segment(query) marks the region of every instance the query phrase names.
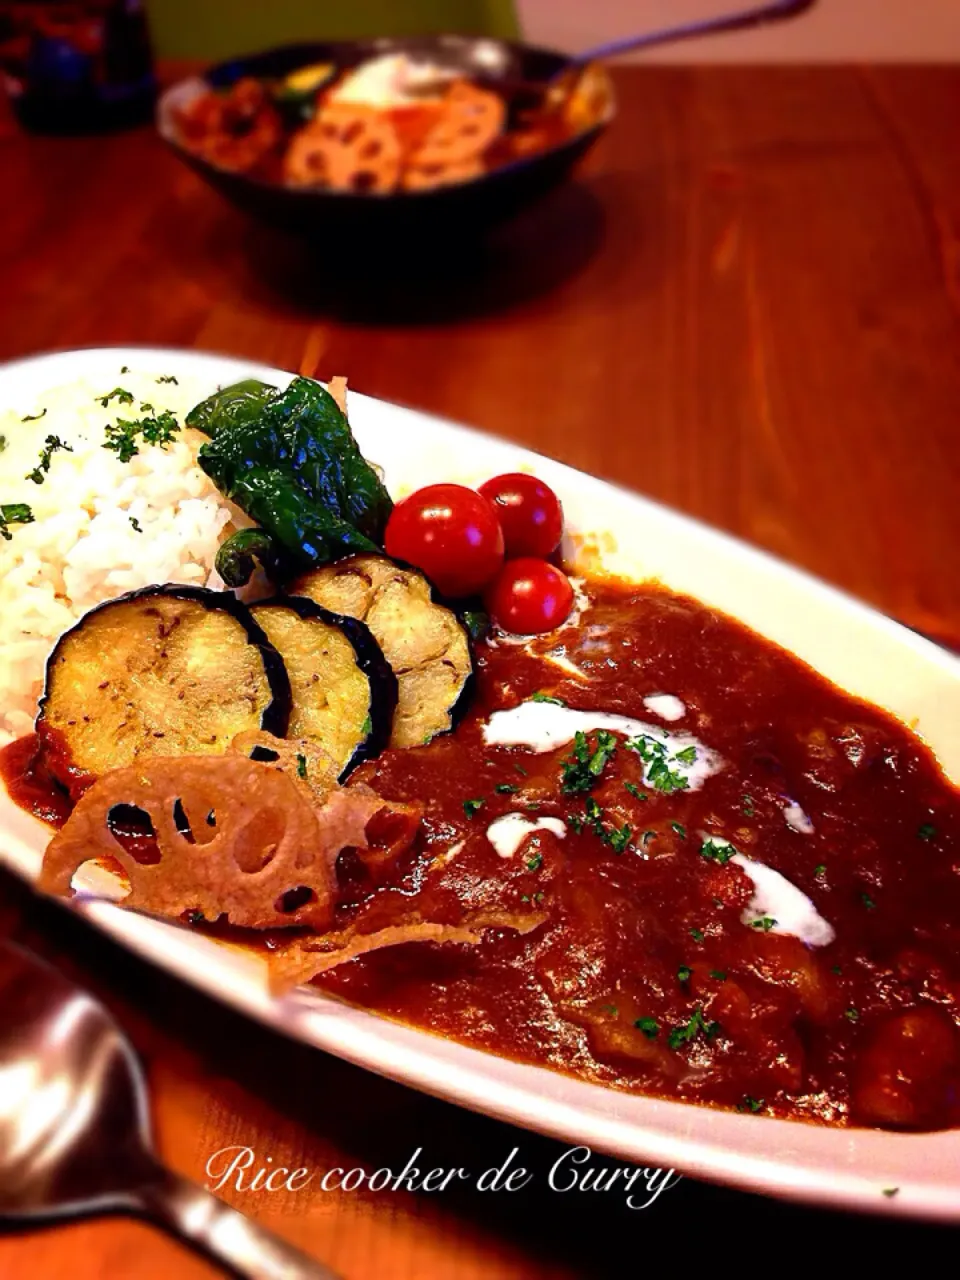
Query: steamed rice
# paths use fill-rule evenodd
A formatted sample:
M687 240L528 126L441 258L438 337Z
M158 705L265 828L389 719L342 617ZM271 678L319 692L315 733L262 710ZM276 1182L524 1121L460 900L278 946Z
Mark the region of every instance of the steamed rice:
M31 731L43 682L45 662L57 638L94 605L128 591L165 582L223 587L213 564L220 541L235 526L249 523L222 497L196 463L196 452L205 437L185 429L166 448L139 443L139 453L126 463L104 447L106 424L143 417L142 402L173 413L181 423L186 412L212 389L195 378L160 384L156 373L121 372L119 365L112 385L76 382L49 390L32 403L0 411L0 434L6 442L0 454L0 503L27 502L35 515L35 523L11 526L11 540L0 540L0 744ZM55 451L43 484L24 478L37 466L47 435L58 435L74 452ZM117 384L134 395L134 404L99 403ZM25 422L23 416L43 413L37 420Z

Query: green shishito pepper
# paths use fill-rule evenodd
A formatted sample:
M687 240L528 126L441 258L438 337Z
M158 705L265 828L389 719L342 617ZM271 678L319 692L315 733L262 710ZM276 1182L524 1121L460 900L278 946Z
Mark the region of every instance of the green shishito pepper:
M198 463L215 485L259 526L259 530L239 532L221 546L217 566L228 585L237 586L248 580L256 557L272 575L289 574L325 563L348 554L380 550L393 502L378 475L362 456L345 417L331 395L315 381L296 377L284 391L251 379L223 389L194 408L187 417L187 424L212 438L199 449Z

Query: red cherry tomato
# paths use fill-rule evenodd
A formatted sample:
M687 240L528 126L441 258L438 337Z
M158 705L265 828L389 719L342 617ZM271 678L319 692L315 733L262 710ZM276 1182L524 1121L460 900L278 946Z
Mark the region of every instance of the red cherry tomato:
M479 487L479 492L493 503L503 530L507 557L547 557L555 551L561 540L563 529L563 516L561 504L552 489L534 476L520 472L496 476Z
M391 514L385 533L385 549L391 557L408 562L423 571L443 595L457 598L479 592L491 581L503 564L504 554L503 532L492 504L474 490L454 484L435 484L423 488L398 503Z
M517 634L538 634L552 630L562 624L570 614L574 599L573 589L565 574L545 560L533 558L520 558L507 562L485 594L486 606L494 622L506 631Z

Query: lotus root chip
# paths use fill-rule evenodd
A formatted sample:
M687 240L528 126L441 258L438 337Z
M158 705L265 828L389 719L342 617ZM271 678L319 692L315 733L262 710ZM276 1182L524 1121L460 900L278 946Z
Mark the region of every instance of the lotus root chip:
M280 739L263 730L249 730L238 735L230 742L229 753L255 759L304 783L316 801L321 800L338 784L339 769L336 761L316 743L307 739Z
M299 925L321 930L329 926L336 893L335 862L343 847L366 848L366 825L387 803L366 787L336 788L317 806L308 790L282 770L238 756L158 758L104 775L86 791L63 828L52 838L44 857L38 887L51 894L69 895L74 874L87 861L111 858L120 864L130 886L124 905L169 918L225 919L233 925L258 929ZM118 805L131 806L149 818L160 855L156 861L141 862L121 844L110 830L110 814Z
M395 129L384 113L373 108L333 102L323 107L313 121L298 132L291 141L284 160L284 175L289 184L297 186L324 186L340 190L381 193L393 190L398 186L402 162L402 149Z
M481 944L487 930L511 929L521 934L531 933L549 919L544 912L521 913L504 911L470 913L458 924L432 922L410 917L367 933L354 930L313 938L299 938L271 953L268 960L269 983L273 994L282 994L335 967L374 951L412 943L452 943L472 946Z
M421 145L410 158L411 167L421 171L463 163L470 159L477 159L503 131L506 120L506 107L502 98L494 93L480 89L466 81L457 81L450 88L444 98L444 113L436 125L428 132Z

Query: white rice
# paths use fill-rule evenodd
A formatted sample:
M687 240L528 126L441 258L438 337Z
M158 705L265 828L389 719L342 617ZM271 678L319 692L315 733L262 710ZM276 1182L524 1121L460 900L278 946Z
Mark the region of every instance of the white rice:
M48 390L33 404L0 410L0 434L6 442L0 454L0 503L25 502L32 508L35 523L10 526L11 540L0 539L0 745L31 730L42 688L46 658L58 637L94 605L128 591L164 582L223 587L213 567L217 548L232 526L249 523L215 488L196 463L196 451L205 437L187 429L165 448L139 444L139 453L126 464L104 446L106 424L143 417L142 402L175 414L179 419L211 390L208 383L182 378L178 384L158 383L158 372L121 372L119 361L115 381L108 386L80 381ZM58 435L74 452L55 451L43 484L25 478L38 464L47 435ZM136 397L133 404L97 402L119 385ZM41 414L39 420L23 422L24 414Z

